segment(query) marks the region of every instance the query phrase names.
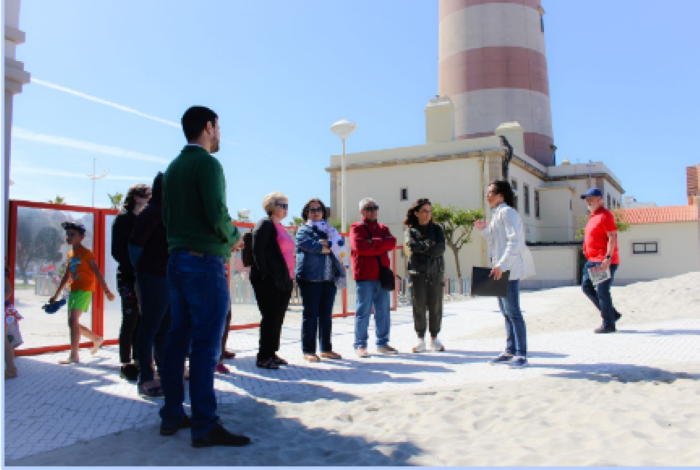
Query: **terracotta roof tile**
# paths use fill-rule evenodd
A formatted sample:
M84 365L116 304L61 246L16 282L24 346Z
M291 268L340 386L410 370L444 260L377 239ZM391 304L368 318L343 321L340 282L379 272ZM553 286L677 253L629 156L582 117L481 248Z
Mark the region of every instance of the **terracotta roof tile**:
M700 220L700 206L691 205L685 206L668 206L662 207L640 208L620 209L620 213L625 221L632 225L644 224L667 223L696 221Z

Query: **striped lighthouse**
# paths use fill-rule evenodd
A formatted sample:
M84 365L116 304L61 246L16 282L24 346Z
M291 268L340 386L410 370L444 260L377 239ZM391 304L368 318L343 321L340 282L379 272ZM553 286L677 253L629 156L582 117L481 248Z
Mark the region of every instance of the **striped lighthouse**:
M524 128L525 152L545 166L553 165L553 136L544 34L543 11L540 0L440 0L439 49L439 94L449 96L455 107L455 137L463 139L493 135L496 128L502 123L516 121Z

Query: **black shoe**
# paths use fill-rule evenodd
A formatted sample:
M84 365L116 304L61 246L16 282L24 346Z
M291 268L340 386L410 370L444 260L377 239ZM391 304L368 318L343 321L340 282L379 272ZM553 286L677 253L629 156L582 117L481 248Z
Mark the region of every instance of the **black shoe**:
M173 435L179 431L177 430L191 428L192 426L192 422L188 415L185 414L183 419L180 424L174 427L165 427L161 425L160 430L160 435L165 436L169 436Z
M614 321L616 322L620 320L622 316L619 312L615 311L615 317Z
M138 368L135 364L129 363L131 364L122 365L120 369L120 376L128 381L133 381L131 382L137 381L138 377L138 372L139 374Z
M218 424L208 432L204 437L195 439L192 440L192 447L198 448L216 446L244 446L251 443L251 439L245 436L234 435L225 429L221 424Z
M599 334L612 333L616 332L616 328L614 326L612 327L606 327L602 326L594 330L594 333Z

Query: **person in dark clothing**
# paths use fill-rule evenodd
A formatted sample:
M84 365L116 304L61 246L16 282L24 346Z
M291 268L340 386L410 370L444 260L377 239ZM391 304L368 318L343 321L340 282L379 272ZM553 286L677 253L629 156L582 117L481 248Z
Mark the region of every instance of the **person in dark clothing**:
M251 268L250 279L262 318L260 326L260 344L256 363L258 367L269 369L278 369L280 365L284 365L288 363L276 354L280 346L281 331L286 311L288 307L293 286L294 268L294 242L280 222L288 215L288 198L278 191L265 196L263 206L269 217L261 219L253 229L252 246L254 262Z
M408 272L410 279L411 292L415 330L419 340L418 344L413 348L413 352L426 352L425 336L426 330L426 309L428 313L428 321L431 340L430 349L434 351L444 351L444 347L437 337L440 331L443 311L444 267L445 238L442 227L432 221L431 202L427 199L419 199L409 207L404 223L405 229L405 237L404 250L409 259Z
M136 339L139 368L138 391L141 397L157 398L163 396L159 381L155 380L152 365L154 356L159 371L162 363L164 345L170 325L170 297L167 281L167 265L169 257L167 235L162 219L162 185L163 173L159 172L154 181L152 195L147 206L137 215L128 247L131 261L135 267L141 312L141 317Z
M116 217L112 226L112 244L111 249L112 257L118 262L117 275L117 285L122 307L122 322L119 335L120 373L121 377L131 381L136 381L138 377L138 367L131 360L138 361L135 340L140 315L138 301L135 289L135 276L134 269L129 258L128 247L128 242L132 232L137 214L143 209L151 195L151 188L145 184L136 184L129 187L122 210Z

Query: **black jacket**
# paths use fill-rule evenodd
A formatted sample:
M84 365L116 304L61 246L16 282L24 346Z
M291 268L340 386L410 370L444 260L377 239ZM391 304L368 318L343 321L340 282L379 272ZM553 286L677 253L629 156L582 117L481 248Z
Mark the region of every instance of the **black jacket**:
M137 216L129 243L136 246L144 248L135 271L162 277L166 277L169 257L167 235L165 227L163 223L161 206L156 204L149 203Z
M112 257L118 262L117 275L117 280L121 283L133 283L135 279L134 269L130 261L128 253L128 244L134 225L136 217L132 211L123 210L115 217L112 227L112 236L111 251Z
M407 228L405 234L405 244L410 251L410 255L408 269L409 274L421 274L436 275L444 273L444 254L446 245L443 231L440 225L430 222L428 227L427 234L424 236L418 228Z
M252 246L254 262L251 268L250 280L263 280L271 277L277 289L284 291L292 291L293 283L288 268L277 239L277 230L273 222L268 218L263 218L256 225L253 230L252 235L253 242Z

